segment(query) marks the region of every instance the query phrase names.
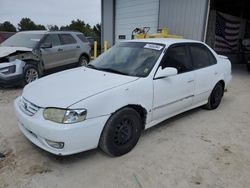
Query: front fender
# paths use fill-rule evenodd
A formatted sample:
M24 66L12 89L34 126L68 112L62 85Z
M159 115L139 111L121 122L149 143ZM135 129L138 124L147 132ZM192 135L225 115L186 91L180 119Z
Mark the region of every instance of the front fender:
M142 78L134 82L117 87L101 93L92 97L88 98L73 105L69 108L75 109L79 108L83 108L87 109L87 119L98 117L111 114L123 107L129 105L139 105L146 109L148 114L147 121L151 120L151 111L153 99L153 82L148 79Z

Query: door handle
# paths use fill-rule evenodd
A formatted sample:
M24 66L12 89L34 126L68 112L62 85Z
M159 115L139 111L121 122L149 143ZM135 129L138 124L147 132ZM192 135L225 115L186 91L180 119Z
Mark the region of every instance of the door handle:
M78 46L77 44L76 48L80 48L79 44Z
M59 52L64 50L62 48L58 48L57 52L58 51Z
M214 75L218 75L218 72L214 72Z
M190 83L194 82L194 80L190 80L186 83Z

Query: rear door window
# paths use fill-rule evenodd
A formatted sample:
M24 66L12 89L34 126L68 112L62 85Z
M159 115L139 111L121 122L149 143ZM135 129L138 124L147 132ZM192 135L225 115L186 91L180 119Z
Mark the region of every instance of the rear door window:
M216 60L212 53L206 47L201 44L190 44L189 47L192 58L194 69L198 69L206 67L211 65L216 64Z
M61 43L63 45L71 44L75 44L76 42L76 41L71 34L59 34Z
M172 67L177 69L178 70L178 74L190 71L192 70L192 65L189 53L188 53L186 45L182 44L183 45L175 45L171 47L171 46L169 47L163 60L162 67L163 69L167 67Z
M57 34L49 34L43 42L44 43L51 43L53 47L54 46L59 46L60 44L60 42L59 38Z

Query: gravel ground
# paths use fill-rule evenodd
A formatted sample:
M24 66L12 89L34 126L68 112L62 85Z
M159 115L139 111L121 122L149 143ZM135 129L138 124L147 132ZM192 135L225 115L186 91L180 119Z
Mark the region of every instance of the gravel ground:
M199 108L193 110L182 114L168 120L144 132L139 142L132 152L124 156L117 158L111 158L104 154L99 150L94 150L63 158L59 158L41 150L27 141L17 128L16 119L14 115L13 101L17 96L21 94L22 89L0 89L0 152L5 154L5 158L0 158L0 188L5 187L30 187L34 188L55 187L105 187L109 188L116 187L146 188L159 187L172 187L185 188L189 187L226 188L245 188L250 187L250 93L250 76L246 71L245 67L235 67L233 74L233 79L228 91L224 97L221 106L217 109L213 111L209 111Z

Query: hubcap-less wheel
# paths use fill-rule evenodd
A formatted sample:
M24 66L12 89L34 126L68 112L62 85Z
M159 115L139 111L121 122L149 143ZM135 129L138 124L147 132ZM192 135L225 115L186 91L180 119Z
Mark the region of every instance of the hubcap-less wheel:
M103 130L101 137L100 136L99 146L103 151L112 156L120 156L127 153L132 150L138 141L141 134L142 126L142 121L140 116L137 111L131 108L125 107L112 115L107 122Z
M220 105L224 92L224 88L221 83L217 83L214 88L208 100L208 102L204 107L207 109L211 110L215 109Z
M116 127L116 129L114 137L114 143L118 145L123 145L130 141L132 137L133 125L133 121L130 119L123 119Z
M39 75L36 69L32 68L31 68L27 70L26 73L25 77L26 83L30 83L38 79L39 77Z
M79 65L82 66L87 66L88 65L88 61L86 57L81 57L79 61Z
M216 87L214 91L213 92L212 96L211 97L211 104L213 107L217 107L220 103L223 95L223 92L221 87Z

